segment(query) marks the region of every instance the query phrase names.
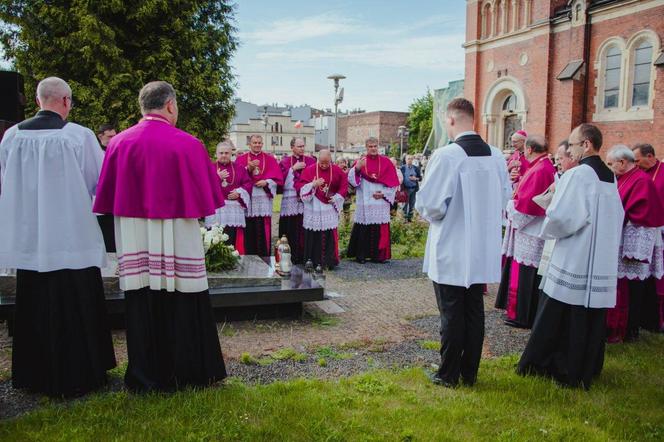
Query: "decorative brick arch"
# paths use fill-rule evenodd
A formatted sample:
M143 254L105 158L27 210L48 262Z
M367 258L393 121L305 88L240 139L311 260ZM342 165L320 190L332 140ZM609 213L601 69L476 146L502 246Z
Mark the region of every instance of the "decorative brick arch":
M527 118L528 106L528 102L523 88L519 82L514 77L506 76L495 81L488 90L485 96L482 109L483 109L482 120L486 127L486 135L488 143L498 147L502 147L502 143L505 136L505 118L511 116L515 116L520 119L522 127L525 127ZM516 98L516 107L509 112L503 110L503 105L506 99L513 94Z

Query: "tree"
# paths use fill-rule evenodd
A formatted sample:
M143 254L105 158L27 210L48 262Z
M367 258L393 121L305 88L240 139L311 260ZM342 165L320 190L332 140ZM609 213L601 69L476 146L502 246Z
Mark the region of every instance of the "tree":
M422 152L432 129L433 115L433 95L428 88L425 95L414 100L409 107L409 114L407 122L409 132L408 143L408 152L413 153Z
M100 1L78 0L3 0L0 4L0 18L6 25L0 28L0 39L7 57L24 77L27 97L34 97L37 81L48 76L60 76L72 86L75 104L70 119L92 128L110 122L124 128L136 123L140 116L137 98L139 89L149 81L160 79L170 82L177 91L180 114L178 126L202 139L208 146L220 140L226 131L234 110L232 99L235 83L229 61L237 46L233 7L228 1L166 0L116 0ZM28 100L28 114L37 110L33 100Z

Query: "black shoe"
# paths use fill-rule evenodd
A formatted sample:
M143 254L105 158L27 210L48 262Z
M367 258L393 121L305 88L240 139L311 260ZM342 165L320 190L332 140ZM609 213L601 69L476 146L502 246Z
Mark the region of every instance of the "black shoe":
M456 388L458 384L448 382L442 379L437 373L434 373L430 375L431 382L435 384L436 385L442 386L448 388Z
M473 380L468 380L464 378L462 378L461 381L464 386L471 387L475 385L477 379L475 378L471 379Z
M365 259L361 258L356 258L356 262L362 264L363 264L367 261Z

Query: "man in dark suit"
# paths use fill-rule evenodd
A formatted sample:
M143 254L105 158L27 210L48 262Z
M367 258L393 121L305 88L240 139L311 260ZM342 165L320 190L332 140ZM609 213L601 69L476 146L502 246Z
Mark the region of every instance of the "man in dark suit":
M408 199L403 208L404 213L406 220L410 222L412 220L413 210L416 199L416 193L419 189L419 183L422 178L420 168L417 166L413 165L413 159L412 155L406 155L406 164L401 166L401 171L403 175L403 186L408 195Z

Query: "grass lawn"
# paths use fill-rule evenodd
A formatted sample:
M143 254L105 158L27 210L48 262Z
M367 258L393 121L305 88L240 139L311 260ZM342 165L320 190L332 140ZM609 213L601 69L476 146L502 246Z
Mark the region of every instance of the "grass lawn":
M647 334L638 344L609 346L604 372L590 392L560 388L543 378L523 378L513 374L517 356L482 361L479 381L475 388L447 389L432 385L422 368L388 371L376 371L337 381L299 380L250 387L232 378L225 387L163 395L134 396L123 392L99 394L67 405L51 404L26 416L0 423L0 440L240 440L255 441L296 440L300 441L323 440L437 440L664 440L664 337Z

